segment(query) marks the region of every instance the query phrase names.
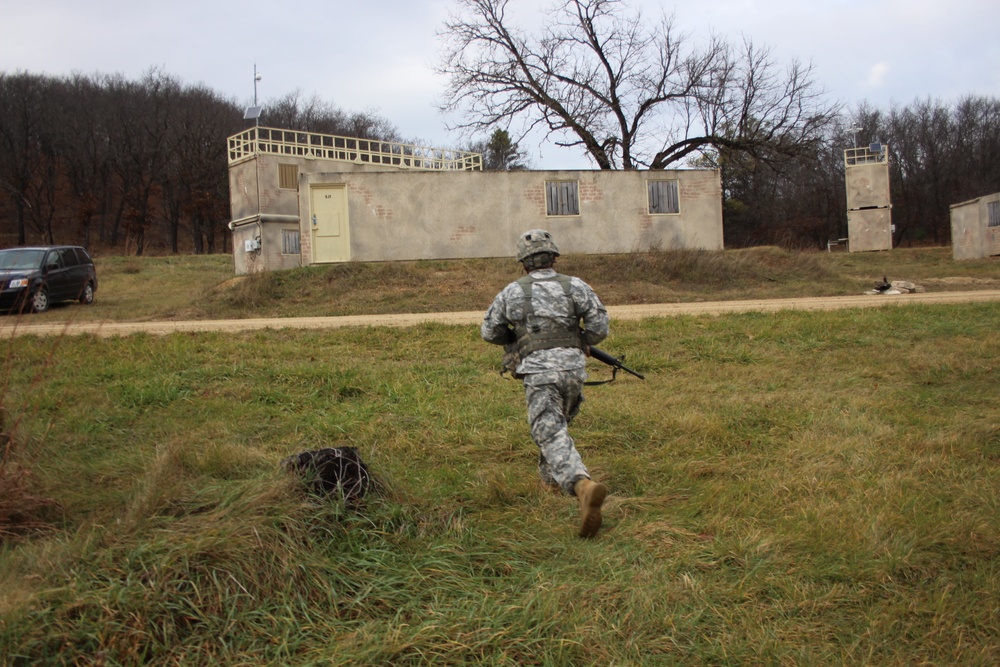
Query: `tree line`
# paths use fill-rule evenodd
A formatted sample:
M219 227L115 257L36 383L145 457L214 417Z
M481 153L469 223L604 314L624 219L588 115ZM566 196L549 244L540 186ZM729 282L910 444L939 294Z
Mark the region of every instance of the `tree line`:
M880 110L863 101L854 111L837 115L825 129L821 139L809 151L790 160L768 163L734 151L718 150L702 160L721 168L724 191L726 245L730 247L771 244L793 247L825 247L828 240L847 237L847 214L844 149L878 143L887 149L894 245L946 245L951 242L950 205L1000 191L1000 98L968 95L953 102L925 99Z
M22 72L0 73L0 240L3 246L33 243L71 243L141 256L146 251L209 253L230 251L227 138L247 128L243 106L203 86L187 86L155 67L135 81L116 75L54 77ZM389 122L373 114L345 112L318 98L303 99L296 92L267 103L261 122L271 126L376 139L396 140L398 134Z
M922 100L881 110L863 101L851 111L827 101L808 65L775 63L769 50L745 41L737 47L716 37L700 47L689 44L668 18L650 22L618 0L567 0L553 9L552 20L536 37L515 25L508 10L511 0L456 0L459 9L444 27L445 47L439 71L451 80L442 108L463 113L461 149L484 153L485 169L529 169L530 162L518 143L537 128L558 145L585 153L596 167L606 169L657 169L689 166L718 168L722 177L725 246L773 245L824 248L828 240L847 236L844 148L876 142L888 146L895 244L947 244L950 239L949 205L1000 190L1000 98L970 95L954 101ZM226 138L248 127L241 105L203 86L188 86L156 68L134 81L118 75L51 77L22 72L0 73L0 239L3 245L66 242L123 253L166 252L222 253L230 250ZM400 142L399 132L388 120L372 113L349 113L318 97L293 93L265 103L260 123L265 126Z

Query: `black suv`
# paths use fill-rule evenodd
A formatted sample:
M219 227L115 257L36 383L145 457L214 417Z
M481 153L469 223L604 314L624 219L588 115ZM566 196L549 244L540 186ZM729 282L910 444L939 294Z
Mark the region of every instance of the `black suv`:
M0 309L7 311L14 310L21 312L28 310L38 313L48 310L51 303L78 299L83 304L92 304L97 287L97 277L93 260L81 246L36 246L11 248L0 250Z

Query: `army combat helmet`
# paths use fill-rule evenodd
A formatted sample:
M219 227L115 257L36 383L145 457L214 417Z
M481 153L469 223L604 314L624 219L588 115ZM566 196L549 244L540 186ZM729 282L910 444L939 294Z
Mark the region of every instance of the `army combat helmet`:
M555 256L559 256L560 254L551 234L547 231L539 229L533 229L522 234L519 238L517 244L517 261L522 262L529 257L541 253L549 253Z

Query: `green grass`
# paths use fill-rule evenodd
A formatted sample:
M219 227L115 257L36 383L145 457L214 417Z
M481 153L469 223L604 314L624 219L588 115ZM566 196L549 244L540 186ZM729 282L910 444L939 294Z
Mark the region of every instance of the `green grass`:
M9 533L0 550L0 664L398 665L995 664L1000 660L1000 385L1000 304L987 303L613 322L607 349L627 352L629 364L647 375L591 389L572 432L592 473L611 488L603 531L592 542L577 539L574 501L539 490L519 383L498 376L499 350L480 341L475 327L370 328L114 337L15 337L6 341L2 395L14 441L2 465L18 483L0 488L0 523ZM310 500L277 470L280 458L309 448L355 445L387 489L354 513L337 501ZM804 262L820 262L835 276L855 275L866 290L873 257L815 254L799 259L778 254L771 276L741 257L721 271L715 259L696 259L685 295L713 297L737 273L750 293L771 289L769 277L795 275ZM452 264L352 265L355 292L373 290L368 280L454 270ZM997 264L947 264L913 253L928 278L996 279ZM156 271L208 276L211 268L162 267L155 261L124 277ZM22 520L12 522L11 495L16 491ZM592 380L608 375L594 363ZM663 284L686 285L683 275Z
M100 257L96 260L100 283L94 305L58 304L48 313L30 318L26 322L99 321L144 321L170 319L222 319L256 317L290 317L484 310L500 287L518 275L518 266L511 258L319 265L300 269L238 277L234 276L232 258L227 255L174 257ZM909 280L933 292L1000 288L1000 267L997 257L954 263L950 248L899 249L878 253L792 252L772 247L714 252L694 250L664 251L625 255L559 257L558 270L584 277L610 305L849 295L864 293L886 276L891 280Z

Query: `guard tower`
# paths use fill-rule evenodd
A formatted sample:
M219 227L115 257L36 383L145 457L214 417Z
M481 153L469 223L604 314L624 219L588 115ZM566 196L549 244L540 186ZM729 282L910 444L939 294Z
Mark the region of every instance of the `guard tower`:
M845 149L845 175L847 195L848 223L848 251L853 252L890 250L892 246L891 208L888 163L888 147L879 143L874 143L867 147Z

